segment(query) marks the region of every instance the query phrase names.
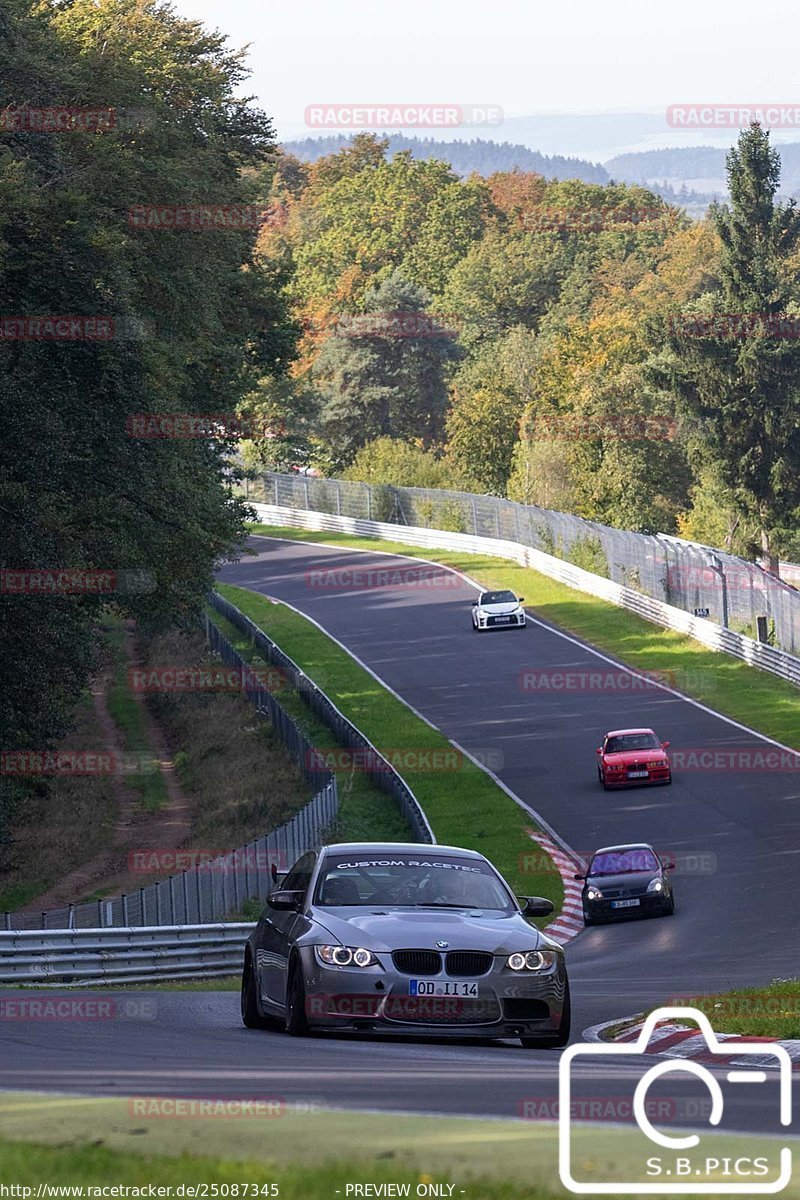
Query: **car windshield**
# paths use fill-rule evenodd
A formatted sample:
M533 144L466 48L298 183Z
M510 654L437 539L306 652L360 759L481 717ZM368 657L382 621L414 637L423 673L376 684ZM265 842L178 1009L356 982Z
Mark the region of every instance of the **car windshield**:
M432 854L422 855L388 852L370 855L332 856L325 859L316 887L314 903L321 906L418 907L491 909L509 912L515 909L510 895L489 864L477 859Z
M657 737L652 732L616 735L608 738L605 745L605 753L612 753L625 752L649 749L661 749L660 743Z
M657 871L659 867L658 859L652 850L648 848L637 848L629 850L610 851L597 854L592 861L588 874L591 876L608 875L641 871Z
M517 596L511 590L503 590L501 591L487 592L482 594L480 603L484 606L498 604L517 603Z

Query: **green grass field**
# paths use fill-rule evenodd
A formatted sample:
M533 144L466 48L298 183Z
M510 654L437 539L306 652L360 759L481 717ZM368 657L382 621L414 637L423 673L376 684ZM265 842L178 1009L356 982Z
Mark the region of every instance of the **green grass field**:
M460 1200L558 1200L569 1195L559 1184L557 1130L552 1120L488 1120L320 1110L311 1105L271 1109L273 1115L190 1115L172 1116L169 1104L152 1097L114 1099L5 1093L0 1096L0 1182L36 1189L38 1184L158 1186L205 1185L207 1197L214 1197L213 1185L277 1185L277 1192L247 1190L237 1196L278 1195L285 1200L347 1200L349 1185L409 1184L412 1197L418 1185L446 1185L438 1195ZM637 1130L589 1123L574 1126L573 1139L575 1177L593 1182L642 1179L643 1157L654 1149ZM716 1157L764 1154L773 1163L780 1142L764 1138L712 1135L702 1149ZM781 1194L795 1200L800 1196L800 1181L795 1181ZM528 1093L543 1093L543 1084L531 1083Z
M563 885L554 865L550 871L529 871L525 862L536 848L528 832L536 823L480 767L454 752L450 742L380 684L341 647L304 616L253 591L222 584L219 591L270 635L380 751L410 751L411 762L399 771L418 798L440 843L458 845L478 850L494 863L520 895L535 894L552 899L558 912L563 901ZM435 756L432 761L441 765L432 769L424 762L427 751ZM536 866L543 858L537 850Z
M780 1039L800 1039L800 979L775 980L765 987L739 989L705 996L673 996L663 1003L689 1005L707 1015L715 1031L757 1037L768 1037Z

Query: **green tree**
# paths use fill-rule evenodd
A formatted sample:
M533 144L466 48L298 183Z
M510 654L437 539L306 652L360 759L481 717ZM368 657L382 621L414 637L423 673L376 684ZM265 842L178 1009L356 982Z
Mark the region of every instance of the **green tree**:
M364 445L356 454L351 464L342 474L342 478L377 484L409 487L466 490L472 482L460 472L456 464L446 458L439 457L417 445L390 437L381 437Z
M396 273L366 297L364 315L346 320L325 342L313 372L323 400L322 427L340 466L348 464L363 444L385 435L406 440L419 439L427 446L441 442L444 432L444 417L447 399L446 368L460 353L451 334L441 329L426 311L427 296Z
M770 145L769 134L754 123L740 135L737 146L728 153L726 166L732 203L713 207L713 221L722 244L719 291L698 304L698 311L730 317L732 313L746 318L734 333L725 319L708 328L708 336L689 336L685 326L679 324L669 340L671 355L655 366L656 376L674 389L688 413L703 425L711 461L717 466L721 482L731 490L744 516L756 518L762 557L770 570L777 572L775 529L790 523L800 503L800 346L796 338L782 336L779 318L797 311L797 287L791 259L800 244L800 214L793 199L784 204L775 202L780 178L780 156Z

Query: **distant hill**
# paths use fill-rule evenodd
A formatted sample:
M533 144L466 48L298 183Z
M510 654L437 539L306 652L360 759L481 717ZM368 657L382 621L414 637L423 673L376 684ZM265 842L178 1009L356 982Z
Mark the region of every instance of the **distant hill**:
M611 176L620 181L632 183L647 183L654 187L657 180L673 187L684 185L723 196L727 193L725 162L726 150L717 147L696 146L680 148L669 148L621 154L609 159L604 165ZM774 143L781 157L781 193L786 196L800 196L800 143Z
M459 176L466 176L474 172L484 177L496 172L510 171L515 168L540 174L549 179L579 179L589 183L604 184L609 182L610 176L602 165L578 158L545 155L521 145L481 139L466 141L441 141L431 138L419 138L393 134L388 136L390 157L401 151L409 151L418 159L436 158L448 161ZM347 145L351 139L347 134L317 138L307 138L283 143L285 149L302 161L313 162L322 156L337 152Z

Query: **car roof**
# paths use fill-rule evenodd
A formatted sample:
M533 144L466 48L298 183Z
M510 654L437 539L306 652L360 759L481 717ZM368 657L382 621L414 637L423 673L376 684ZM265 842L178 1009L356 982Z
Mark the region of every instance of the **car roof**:
M653 847L647 843L634 843L630 844L622 844L603 847L596 850L593 855L633 850L649 850L655 853Z
M460 855L481 859L485 857L478 852L464 848L446 845L419 843L391 842L351 842L349 843L335 843L326 845L321 848L322 855L345 853L373 853L412 852L428 854L434 854L440 857Z
M632 728L609 731L605 736L607 737L616 736L627 734L654 733L653 728L642 727L640 728Z

